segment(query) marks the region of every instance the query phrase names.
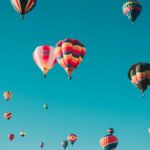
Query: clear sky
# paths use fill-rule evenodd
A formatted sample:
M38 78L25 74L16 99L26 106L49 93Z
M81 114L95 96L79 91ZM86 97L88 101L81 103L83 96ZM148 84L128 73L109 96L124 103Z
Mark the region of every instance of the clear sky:
M110 0L106 1L94 0L78 0L74 1L66 0L38 0L36 7L30 13L26 15L23 21L20 18L19 14L15 12L11 5L9 0L0 1L0 58L0 127L0 150L36 150L40 149L39 145L41 141L45 141L45 150L61 150L60 141L66 139L69 133L74 133L78 136L78 140L73 147L69 146L67 150L103 150L99 145L99 139L105 135L108 128L112 126L115 130L115 134L119 140L118 150L139 150L143 149L148 150L150 147L150 134L146 131L150 126L150 91L147 90L145 99L142 97L140 91L131 84L127 76L128 70L132 64L139 62L150 62L150 29L149 10L150 2L145 0L141 1L143 7L143 11L133 26L122 13L122 5L127 1L119 0L121 1ZM57 64L48 74L46 79L43 78L42 73L33 60L32 56L33 52L37 46L46 44L54 46L58 41L68 37L80 40L86 47L87 53L84 60L81 64L74 72L71 81L68 80L66 72ZM13 91L13 97L11 101L6 102L3 97L3 92L7 90ZM12 119L8 121L4 119L3 114L8 111L12 113ZM6 136L10 133L15 133L15 139L11 143ZM21 130L27 131L27 136L22 138L18 135ZM49 109L45 111L42 107L44 103L49 103Z

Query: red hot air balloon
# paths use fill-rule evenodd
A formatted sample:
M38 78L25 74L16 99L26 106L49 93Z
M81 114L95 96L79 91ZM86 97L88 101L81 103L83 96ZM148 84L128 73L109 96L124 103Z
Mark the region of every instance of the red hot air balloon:
M100 140L100 144L102 148L103 146L104 150L115 150L115 148L116 148L118 144L118 140L116 136L113 135L114 131L113 128L109 128L111 129L108 129L108 134L102 138Z
M26 14L33 9L36 4L36 0L11 0L11 3L15 10L22 15L22 17L23 19L25 14Z
M54 53L57 61L60 65L60 66L64 68L68 75L68 78L70 81L71 77L71 76L74 70L79 66L83 59L86 53L86 50L84 46L80 41L73 39L71 39L67 38L67 39L60 41L57 43Z
M5 92L4 93L4 97L8 102L12 97L12 92L8 91L7 91Z
M16 136L13 134L9 134L8 137L11 142L14 138Z
M70 141L72 145L73 145L76 140L77 140L77 136L74 134L70 134L68 137L68 141Z
M56 60L54 56L54 48L51 46L45 45L43 46L38 46L35 50L33 54L33 58L38 67L41 69L44 75L45 78L49 70L53 68L53 67L56 63Z
M12 113L8 112L7 111L4 115L4 118L8 120L10 120L12 117Z

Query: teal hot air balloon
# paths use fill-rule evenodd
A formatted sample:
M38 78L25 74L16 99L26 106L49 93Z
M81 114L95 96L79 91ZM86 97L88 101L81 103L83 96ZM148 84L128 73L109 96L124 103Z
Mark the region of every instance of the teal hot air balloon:
M65 150L68 146L68 141L67 140L63 140L61 143L62 146Z
M108 134L100 139L100 143L101 147L103 147L104 150L115 150L118 144L118 138L117 137L113 135L114 131L114 129L112 128L110 128L107 130Z
M142 7L140 3L134 0L130 0L124 4L122 8L123 12L124 15L128 17L129 21L130 20L133 24L137 18L140 14L142 10Z
M150 64L148 63L136 63L138 64L133 64L130 68L128 72L128 77L133 84L141 91L143 96L144 96L144 93L146 89L147 89L150 84Z

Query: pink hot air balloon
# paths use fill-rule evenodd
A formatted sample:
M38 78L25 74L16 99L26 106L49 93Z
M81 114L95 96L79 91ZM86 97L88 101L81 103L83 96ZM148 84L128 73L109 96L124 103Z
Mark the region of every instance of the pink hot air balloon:
M35 62L42 71L44 76L45 78L49 70L53 68L53 67L56 63L56 60L54 56L54 47L46 45L42 46L38 46L35 50L33 54L33 58Z
M9 134L8 137L11 142L14 138L15 137L14 134Z

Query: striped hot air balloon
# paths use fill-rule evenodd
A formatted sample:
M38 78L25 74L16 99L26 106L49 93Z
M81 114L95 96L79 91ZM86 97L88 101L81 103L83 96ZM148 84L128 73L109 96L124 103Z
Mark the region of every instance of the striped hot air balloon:
M70 39L68 38L64 40L58 42L55 49L55 56L57 61L60 65L61 66L64 68L68 75L68 79L71 79L71 76L73 72L79 65L82 61L85 55L86 51L85 47L84 46L80 41L74 39Z
M4 118L8 120L10 120L12 117L12 113L8 112L7 111L4 115Z
M129 70L128 73L128 77L133 84L141 91L143 96L144 96L144 93L146 89L147 89L150 84L150 64L148 63L138 63L133 65L132 65Z
M77 136L74 134L70 134L68 137L68 141L70 141L72 145L73 145L76 140L77 140Z
M54 56L54 48L51 46L46 45L42 46L38 46L35 50L33 54L33 58L38 67L42 70L44 76L45 78L49 70L53 68L53 67L56 63L56 60Z
M23 18L25 14L26 14L33 9L36 4L36 0L11 0L11 3L15 10L22 15L22 19Z
M140 3L134 0L130 0L124 4L122 8L123 12L124 15L128 17L129 21L130 20L133 24L137 18L140 14L142 10L142 7Z
M114 129L112 133L112 130L108 130L108 135L105 136L100 139L100 144L102 148L103 146L104 150L115 150L118 144L118 140L116 136L113 135Z
M5 92L4 93L4 97L8 102L12 97L12 92L8 91L7 91Z

